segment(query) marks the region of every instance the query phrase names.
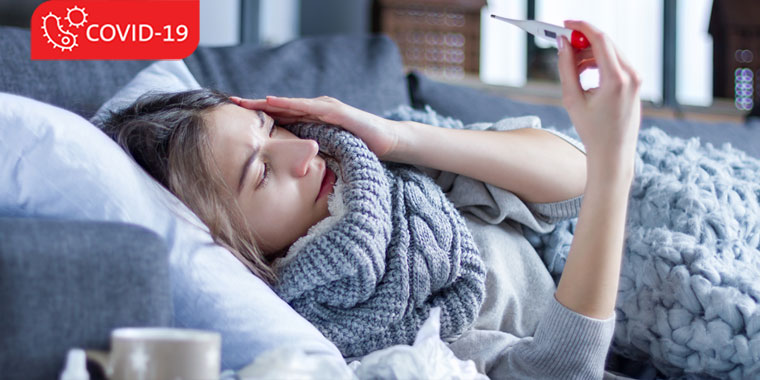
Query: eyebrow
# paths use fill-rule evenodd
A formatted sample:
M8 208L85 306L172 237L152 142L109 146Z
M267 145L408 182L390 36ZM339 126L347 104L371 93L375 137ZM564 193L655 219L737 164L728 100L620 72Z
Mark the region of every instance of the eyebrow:
M247 159L242 168L241 176L240 176L238 188L237 190L238 194L241 192L246 176L249 170L250 165L254 162L257 156L259 149L259 145L255 145L252 150L251 154ZM265 124L265 120L263 111L257 110L256 113L258 117L259 121L259 128L263 128Z

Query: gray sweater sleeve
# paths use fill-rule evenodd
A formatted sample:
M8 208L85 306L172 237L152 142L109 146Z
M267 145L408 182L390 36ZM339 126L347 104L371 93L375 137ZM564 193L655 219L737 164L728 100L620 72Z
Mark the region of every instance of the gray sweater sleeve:
M615 314L606 319L595 319L577 313L565 307L553 297L533 336L520 338L500 331L471 330L449 346L459 359L474 361L479 372L487 374L492 379L599 379L603 378L606 356L613 336L615 323Z
M587 317L567 309L554 298L546 316L539 324L534 337L521 339L506 351L501 359L489 372L493 374L492 378L502 378L501 374L509 378L542 379L599 379L603 376L605 360L614 331L615 314L604 320Z

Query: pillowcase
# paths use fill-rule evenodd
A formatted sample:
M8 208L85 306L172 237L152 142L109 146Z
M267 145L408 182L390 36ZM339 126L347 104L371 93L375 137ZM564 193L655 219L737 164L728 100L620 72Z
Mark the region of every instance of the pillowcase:
M168 60L164 61L159 61L147 67L141 71L127 84L101 106L89 121L97 126L101 126L103 121L108 115L108 110L117 110L125 107L129 105L141 95L152 90L168 92L180 91L201 88L200 84L196 81L186 65L182 60Z
M229 251L214 243L207 229L189 209L145 172L112 140L92 124L74 113L32 99L0 92L0 148L4 153L0 157L0 174L4 179L0 185L0 214L11 216L30 216L69 219L120 221L141 225L154 231L164 238L170 251L170 273L176 326L219 331L222 336L222 368L238 369L253 361L256 356L265 351L290 345L311 353L325 354L341 358L338 349L316 329L279 298L265 283L253 275ZM170 91L193 85L182 72L187 69L181 61L155 63L136 76L109 104L123 104L128 97L152 88Z

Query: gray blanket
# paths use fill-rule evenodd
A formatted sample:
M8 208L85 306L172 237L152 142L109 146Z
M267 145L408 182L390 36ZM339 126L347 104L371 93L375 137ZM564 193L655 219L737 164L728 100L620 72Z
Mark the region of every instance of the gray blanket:
M719 149L709 144L702 146L697 138L687 140L669 136L660 130L653 128L641 132L637 152L636 172L628 210L627 233L617 305L618 318L613 350L623 355L640 360L650 360L664 373L676 377L691 373L736 379L760 377L760 218L760 161L726 145ZM551 234L531 234L531 240L542 254L548 268L556 277L562 270L577 219L561 222Z

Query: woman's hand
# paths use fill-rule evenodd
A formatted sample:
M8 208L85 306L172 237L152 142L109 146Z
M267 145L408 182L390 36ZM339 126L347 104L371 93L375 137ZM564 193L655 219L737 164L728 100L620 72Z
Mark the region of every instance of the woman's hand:
M570 309L593 318L607 319L614 314L620 274L628 199L633 175L635 150L640 122L639 76L619 54L607 36L587 23L578 21L566 21L564 26L584 33L591 44L591 50L576 51L564 37L559 52L559 70L562 83L563 103L586 147L587 177L583 200L569 253L555 296L560 303ZM584 91L580 85L579 73L589 67L599 67L600 83L598 88Z
M635 150L640 122L640 105L639 90L642 81L639 76L621 56L607 36L591 25L582 21L565 21L565 27L579 31L586 35L591 45L591 49L577 50L563 37L559 51L559 73L562 84L563 104L587 150L589 169L602 166L601 170L610 170L610 164L632 169ZM580 83L579 76L582 70L598 66L600 79L599 87L588 90L583 90Z
M392 155L399 143L399 127L398 123L358 109L343 103L336 99L325 96L310 99L298 98L290 98L269 96L265 99L243 99L236 97L231 97L232 101L245 108L264 111L282 125L297 122L312 122L330 124L339 126L351 132L364 141L367 145L380 159L384 159Z

